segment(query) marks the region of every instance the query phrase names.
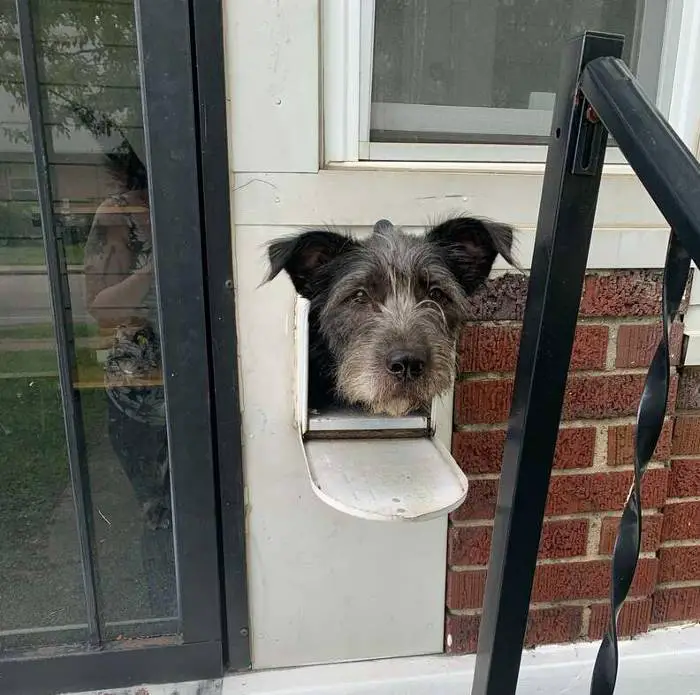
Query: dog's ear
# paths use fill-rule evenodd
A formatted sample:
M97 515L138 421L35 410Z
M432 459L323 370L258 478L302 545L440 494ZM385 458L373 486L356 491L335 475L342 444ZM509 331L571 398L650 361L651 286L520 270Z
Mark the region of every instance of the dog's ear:
M471 294L487 279L497 255L500 254L510 264L517 267L512 255L513 235L513 228L508 225L488 220L465 216L451 219L439 224L430 230L426 239L437 246L450 269L467 293Z
M310 300L313 293L315 282L326 265L356 246L356 242L346 236L331 231L312 230L293 237L272 241L268 247L268 253L270 268L266 281L272 280L283 270L288 274L296 290L302 296Z

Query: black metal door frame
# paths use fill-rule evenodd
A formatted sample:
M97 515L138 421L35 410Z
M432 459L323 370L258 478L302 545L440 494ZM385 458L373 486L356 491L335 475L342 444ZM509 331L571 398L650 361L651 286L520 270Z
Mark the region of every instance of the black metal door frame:
M135 0L148 175L153 184L150 202L162 348L172 482L181 638L176 641L142 639L126 645L101 644L98 614L99 594L91 555L92 539L87 473L79 443L80 399L71 382L71 338L63 285L64 266L54 232L49 174L34 51L29 0L16 0L43 228L54 304L54 323L62 354L62 395L64 403L73 487L85 512L80 525L87 605L92 611L91 643L83 649L51 649L51 656L29 652L0 659L0 693L49 693L111 688L146 683L183 681L221 677L225 666L239 670L249 666L243 499L229 203L222 14L221 2L197 0Z
M232 670L250 667L248 595L246 568L244 490L238 372L235 294L234 289L227 128L226 92L222 0L191 0L193 35L196 57L195 64L200 176L201 219L206 245L204 261L208 309L209 361L212 377L210 390L215 416L212 421L217 465L215 470L219 492L219 518L224 656L225 665Z

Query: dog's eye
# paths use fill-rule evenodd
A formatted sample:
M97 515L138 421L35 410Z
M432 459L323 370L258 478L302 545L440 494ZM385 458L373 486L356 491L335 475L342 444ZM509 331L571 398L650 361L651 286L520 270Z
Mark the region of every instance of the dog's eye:
M440 288L434 287L429 290L428 295L429 299L436 302L441 303L447 300L447 296Z
M369 300L369 295L364 289L360 289L355 292L352 297L353 300L359 302L365 302Z

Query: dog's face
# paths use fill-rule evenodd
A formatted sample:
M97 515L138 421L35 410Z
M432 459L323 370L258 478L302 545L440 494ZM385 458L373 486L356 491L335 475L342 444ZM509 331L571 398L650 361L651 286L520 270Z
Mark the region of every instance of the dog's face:
M299 294L311 301L311 316L316 318L320 335L332 358L335 389L340 399L377 413L400 415L428 406L434 397L450 389L455 373L455 342L467 312L467 297L484 283L499 252L511 263L512 229L506 225L461 216L437 225L424 236L407 235L385 220L378 221L370 238L358 240L327 230L309 231L294 237L273 242L269 248L270 280L283 270L288 274Z

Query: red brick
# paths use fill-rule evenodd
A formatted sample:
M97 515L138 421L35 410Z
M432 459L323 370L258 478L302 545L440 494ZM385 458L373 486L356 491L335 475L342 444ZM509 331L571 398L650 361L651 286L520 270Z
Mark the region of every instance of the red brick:
M674 427L672 446L672 453L675 455L695 455L700 454L700 417L694 416L682 416L678 415L676 419Z
M601 369L605 367L609 333L608 327L601 325L578 325L576 330L570 365L570 370Z
M528 617L524 646L531 647L536 645L547 644L565 643L573 641L580 637L582 622L582 608L578 606L563 606L551 608L531 608ZM450 654L474 653L476 651L480 621L480 615L468 615L464 616L448 614L446 618L446 652Z
M505 430L499 429L497 430L475 431L458 431L453 434L452 445L452 453L455 459L462 469L468 474L496 473L500 471L505 439Z
M468 380L457 383L455 396L456 422L462 424L499 423L505 421L508 416L513 390L513 381L509 379L488 379L484 380Z
M555 452L554 469L562 469L586 468L593 465L595 449L596 431L595 427L566 427L559 430L557 445Z
M460 351L460 372L515 372L521 331L519 326L498 326L479 324L466 326L461 336ZM571 369L599 369L605 366L609 330L607 326L599 325L578 325L576 332L571 361Z
M478 570L460 571L448 570L446 598L446 604L449 609L455 610L479 608L482 607L486 578L486 569Z
M597 418L615 417L636 414L645 380L645 374L611 374L598 376L570 376L567 383L563 412L564 419L583 418ZM669 415L675 404L675 396L677 384L677 377L672 378L669 400Z
M581 418L602 418L629 415L635 413L638 406L644 382L644 375L617 375L569 377L566 387L566 394L564 402L563 415L564 419Z
M481 479L475 479L470 481L469 488L469 493L464 503L456 510L452 513L451 517L454 521L488 519L493 519L495 512L498 490L499 480Z
M680 459L672 461L668 496L672 498L678 498L696 496L700 496L700 459L692 459L688 460Z
M550 559L572 557L585 555L588 535L588 519L576 519L574 520L553 520L544 522L539 547L539 558Z
M481 321L514 320L521 320L523 316L527 292L528 277L519 273L508 273L488 280L483 287L468 298L467 320Z
M664 541L679 540L687 540L700 539L700 502L679 502L665 505L663 512L663 526L662 537Z
M700 620L700 586L692 586L690 587L658 589L654 594L651 621L654 624L687 620Z
M532 596L532 602L549 602L605 598L609 595L611 566L607 559L541 565L536 568ZM655 585L657 562L656 558L640 558L629 596L645 596L651 594Z
M677 405L678 410L700 410L700 367L691 367L685 366L682 371L678 390Z
M671 547L662 547L659 553L659 583L683 581L700 581L700 545L695 546Z
M571 557L585 555L588 535L588 519L576 519L574 520L556 520L544 522L539 547L539 557L549 559ZM448 565L488 565L492 527L483 526L477 527L454 527L449 530L448 541Z
M653 270L622 270L607 274L591 274L586 277L580 309L581 316L657 316L660 312L661 282L661 272ZM508 273L487 281L484 287L469 298L468 319L476 321L483 320L522 320L527 292L528 277L522 274Z
M546 515L553 516L584 512L614 511L621 510L627 498L633 479L633 470L604 473L578 474L555 476L551 478L547 502ZM642 482L642 499L643 507L650 508L662 507L666 494L668 475L667 469L651 469L645 475Z
M644 270L632 270L628 271L618 271L603 275L590 275L586 277L580 308L580 316L656 316L660 314L662 273L658 271Z
M630 425L609 426L608 431L607 463L609 466L634 465L634 434L637 427ZM666 460L670 457L673 427L673 419L667 419L662 429L652 460Z
M481 324L473 324L465 327L462 332L459 350L459 371L464 372L505 372L514 371L516 362L521 331L519 327L511 326L489 326Z
M652 597L641 600L625 602L618 617L617 627L619 636L627 637L646 632L650 623L652 607ZM596 604L591 607L591 611L588 635L589 639L596 640L601 639L607 629L610 618L610 608L609 603Z
M620 326L618 330L616 359L615 366L619 368L628 368L648 366L651 362L653 356L662 337L662 326L659 322L652 324L630 324ZM674 365L678 364L682 347L683 327L680 322L676 322L672 327L670 339L671 347L671 360Z
M488 526L479 526L477 527L451 527L448 532L448 562L449 566L460 565L488 565L492 528Z
M570 376L567 383L562 418L567 419L585 418L596 419L633 415L637 411L645 379L645 374L610 374L595 376ZM471 379L457 383L455 400L457 424L494 424L506 421L509 413L513 390L513 381L509 379ZM668 415L673 412L678 377L673 376L669 398Z
M524 647L546 644L567 643L580 638L582 623L582 608L577 606L563 606L550 608L531 608L529 612Z
M478 636L480 621L480 615L454 615L448 614L446 618L445 631L445 650L447 654L460 654L475 653L477 646Z
M664 521L664 516L661 514L644 514L642 521L642 529L641 552L656 552L661 542L662 528ZM600 536L599 553L602 555L611 555L613 550L619 523L619 516L614 517L606 517L602 520Z
M458 431L453 434L452 453L458 463L467 474L496 473L500 471L506 432L502 429L479 431ZM595 427L566 427L559 430L554 460L554 468L559 469L585 468L592 466L594 456L596 433Z

